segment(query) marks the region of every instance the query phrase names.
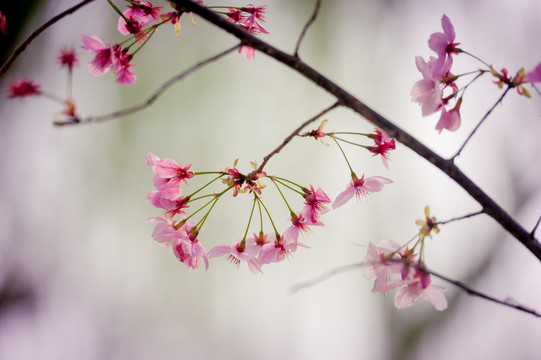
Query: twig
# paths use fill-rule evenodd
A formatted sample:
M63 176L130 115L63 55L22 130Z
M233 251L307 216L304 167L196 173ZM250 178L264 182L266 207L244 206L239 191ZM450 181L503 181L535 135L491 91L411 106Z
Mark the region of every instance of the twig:
M52 18L43 25L37 29L22 43L16 48L12 54L3 65L0 69L0 78L7 71L16 59L26 48L30 43L44 31L49 27L64 17L76 11L94 0L85 0L70 8L58 15Z
M250 46L271 57L296 71L333 95L339 100L340 104L353 110L376 126L386 131L389 135L409 148L441 170L459 185L474 199L479 203L486 213L496 221L528 249L541 262L541 244L534 238L498 204L484 192L450 160L444 159L408 133L387 119L319 72L302 61L298 58L288 54L253 36L238 26L233 24L207 8L189 0L173 0L173 2L181 6L185 11L195 13L213 24L240 39L244 45Z
M479 215L484 213L484 211L482 210L477 212L476 212L465 215L460 217L452 218L448 220L436 222L438 223L435 224L439 225L443 225L452 222L460 220L465 219Z
M298 52L302 41L307 32L308 29L316 19L321 5L322 0L316 0L316 2L314 10L310 18L305 25L298 39L295 49L294 56L298 58L299 57Z
M496 102L488 111L469 135L463 144L457 152L452 158L452 160L459 156L462 151L466 145L473 136L478 129L482 124L488 117L498 104L500 104L510 89L512 87L507 87L506 89L500 97Z
M541 217L540 217L537 222L533 229L532 230L530 234L533 239L535 235L535 233L537 229L540 224L541 220Z
M416 263L409 262L399 259L390 259L386 261L401 262L405 262L405 264L423 272L434 276L464 291L469 295L479 297L485 300L518 310L541 318L541 314L534 310L525 306L496 298L483 293L470 287L459 281L457 281L430 270L426 269L426 267L417 265ZM333 269L317 277L307 281L299 283L291 287L291 292L295 293L300 290L313 286L326 280L338 274L361 267L362 263L353 263L355 264L346 265Z
M256 175L262 172L263 168L270 159L272 157L278 153L291 141L293 137L299 134L302 129L322 116L340 105L341 103L337 102L326 108L316 115L311 118L307 120L303 123L297 128L286 138L284 140L279 146L270 153L263 158L263 162L261 164L258 168L247 175L247 179L252 179Z
M108 114L100 116L84 118L79 121L69 121L57 125L74 125L82 123L98 122L112 119L128 115L149 107L153 103L167 90L173 85L204 66L219 59L237 49L239 45L235 45L235 46L219 53L198 63L170 79L166 82L147 99L141 103L128 108L124 109Z

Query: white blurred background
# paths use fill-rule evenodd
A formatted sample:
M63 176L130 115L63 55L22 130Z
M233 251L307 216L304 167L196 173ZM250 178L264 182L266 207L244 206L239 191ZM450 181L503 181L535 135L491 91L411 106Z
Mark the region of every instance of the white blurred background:
M150 108L129 117L104 123L58 128L51 123L60 106L44 98L0 99L0 287L4 296L0 306L0 359L457 359L539 359L541 319L466 295L450 286L446 294L450 308L441 314L423 300L406 310L394 309L392 295L372 294L372 284L354 270L292 294L291 287L341 266L362 261L366 244L388 238L404 243L418 231L414 221L422 217L425 204L441 221L480 209L454 182L399 143L388 169L362 149L345 147L356 173L390 177L394 183L362 203L354 201L324 216L325 227L317 229L304 240L312 249L299 249L289 261L264 267L265 275L253 276L243 263L239 270L222 259L212 260L209 270L189 270L167 250L151 239L152 225L145 219L160 212L145 202L146 192L152 190L152 173L143 160L147 151L191 165L194 171L221 170L239 158L239 170L249 172L249 161L259 162L301 123L334 102L331 97L290 70L257 52L254 62L235 53L199 71L172 88ZM299 53L304 60L446 157L453 154L500 93L488 75L469 88L462 104L462 127L454 133L434 131L437 115L422 119L419 107L410 101L409 90L420 77L413 57L433 55L426 44L430 34L441 31L441 16L446 13L454 24L460 47L513 74L522 66L531 69L541 60L541 4L537 0L505 1L415 1L324 1L319 18L310 30ZM180 37L165 25L135 57L136 85L117 87L112 74L93 79L86 68L93 55L80 49L80 35L97 35L109 44L123 40L116 30L117 16L105 1L98 1L61 21L34 42L0 81L4 89L9 79L33 78L50 92L64 95L66 79L55 60L61 47L77 46L80 63L74 74L74 95L83 116L103 114L141 102L171 76L235 43L235 39L196 17L197 27L183 17ZM457 161L460 168L528 229L533 228L540 214L540 96L527 99L512 92L485 123ZM447 225L428 244L426 259L428 267L502 299L507 297L541 311L541 263L491 219L481 216ZM348 184L349 172L336 146L325 147L311 139L295 139L266 167L266 171L308 185L322 186L333 199ZM254 5L268 5L265 41L292 52L300 30L312 11L313 1L254 1ZM242 237L252 202L241 197L218 204L199 237L208 250L216 244L228 244ZM347 109L330 112L327 130L370 132L374 127ZM37 26L76 2L72 1L45 1L21 33L20 42ZM455 59L455 73L476 69L480 64L462 55ZM286 211L275 217L282 229L289 226ZM279 196L269 187L267 202ZM216 4L244 6L248 3L208 2Z

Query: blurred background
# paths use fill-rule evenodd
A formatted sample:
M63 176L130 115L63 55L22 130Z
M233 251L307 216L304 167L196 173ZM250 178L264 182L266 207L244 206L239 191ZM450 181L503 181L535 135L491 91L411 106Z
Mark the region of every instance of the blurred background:
M414 221L422 216L426 204L440 221L480 210L477 204L445 175L398 143L388 169L361 147L344 147L356 173L389 177L395 182L363 202L352 201L323 217L324 224L303 240L312 248L298 250L290 260L264 267L264 275L254 276L243 263L239 270L223 259L212 260L208 271L187 269L168 249L160 247L151 237L153 225L145 220L161 213L146 202L146 192L153 190L152 173L143 160L147 151L191 166L194 171L221 171L239 157L239 171L250 172L249 161L260 161L300 124L334 102L333 98L288 69L258 52L253 62L236 52L188 77L168 91L153 106L134 115L102 123L58 128L51 124L63 107L44 97L0 100L0 359L457 359L539 359L541 319L469 296L435 279L433 283L448 287L449 309L440 313L424 300L403 311L393 307L393 295L372 294L372 284L355 269L294 293L291 287L345 265L361 262L366 244L388 238L403 244L419 231ZM421 78L413 58L433 55L427 45L429 34L441 31L441 16L446 13L454 24L459 46L498 68L507 67L512 75L522 66L531 71L541 59L539 46L541 3L536 0L503 1L325 0L318 18L305 39L300 54L305 61L446 157L454 153L501 92L487 75L468 89L461 109L463 126L455 133L434 131L439 115L422 118L419 106L409 100L410 87ZM82 116L102 115L143 101L169 78L201 60L235 44L235 39L196 17L197 27L181 17L182 33L176 37L171 26L164 26L134 58L137 84L126 87L117 85L112 74L93 79L86 68L93 54L80 49L82 35L96 35L108 44L123 41L116 29L117 15L105 1L97 1L59 22L33 42L0 81L3 90L12 79L32 78L47 91L64 97L67 78L56 59L62 47L75 46L81 62L74 72L74 97ZM528 229L532 229L541 213L540 130L541 103L536 93L530 100L513 92L499 105L457 160L459 167ZM430 268L489 294L541 310L541 263L488 216L480 216L440 227L442 232L427 242L426 261ZM311 139L296 139L268 164L266 171L306 185L321 186L333 199L349 182L349 171L336 146L326 147ZM265 40L292 53L298 35L313 8L314 1L253 1L254 6L268 5ZM60 0L24 3L1 11L6 14L9 36L2 39L3 58L39 25L77 2ZM220 202L207 221L200 238L206 248L237 241L244 232L251 205L248 196ZM348 110L340 109L327 114L327 131L372 132L373 126ZM264 197L276 211L274 217L282 230L290 223L275 191L270 187ZM463 55L455 58L455 73L476 70L481 64ZM244 6L248 3L207 2L211 5ZM292 200L299 210L303 202Z

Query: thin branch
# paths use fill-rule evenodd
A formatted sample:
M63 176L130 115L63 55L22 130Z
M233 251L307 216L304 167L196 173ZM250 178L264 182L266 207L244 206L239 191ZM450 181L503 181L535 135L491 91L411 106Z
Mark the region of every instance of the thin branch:
M74 125L84 123L99 122L125 116L137 112L146 108L153 104L163 93L176 83L182 80L186 77L204 66L217 60L237 49L239 45L235 45L235 46L221 52L198 63L170 79L166 82L147 99L141 103L128 108L124 109L108 114L100 116L84 118L79 121L70 121L62 123L57 123L57 125Z
M316 2L314 10L310 18L305 25L298 39L295 49L294 56L298 58L299 57L298 53L301 43L309 28L313 23L316 19L321 5L322 0L316 0Z
M262 172L264 167L271 158L282 150L292 139L294 137L298 135L302 129L322 116L328 112L334 109L341 104L337 102L326 108L316 115L311 118L307 120L303 123L297 128L286 138L284 140L279 146L270 153L263 158L263 162L261 164L258 168L247 175L247 179L252 179L256 175Z
M479 215L485 213L482 209L481 211L476 212L465 215L460 217L452 218L448 220L436 222L438 223L435 224L439 225L443 225L452 222L465 219Z
M541 220L541 217L540 217L537 222L533 229L532 230L530 234L533 239L535 235L535 233L537 229L540 224Z
M496 102L488 111L483 117L480 121L467 138L463 144L457 152L452 158L452 160L459 156L462 151L466 145L473 136L478 129L496 107L497 105L501 103L503 99L506 95L507 94L511 87L507 87L506 89L500 97Z
M61 19L70 14L71 14L94 0L85 0L70 8L46 22L46 23L37 29L22 43L16 48L12 54L3 65L0 69L0 77L8 70L19 55L25 50L28 45L44 31L49 27Z
M498 299L483 293L468 286L461 282L452 279L430 270L423 266L420 266L414 263L409 262L405 264L426 273L432 275L464 291L469 295L479 297L485 300L518 310L541 318L541 313L525 306L508 301ZM354 270L361 267L362 263L353 263L355 264L346 265L333 269L317 277L307 281L296 284L290 290L294 293L298 291L318 284L336 275L347 271ZM403 260L397 259L391 259L387 261L404 262Z
M431 163L452 179L480 204L484 211L527 248L541 262L541 245L535 238L531 237L529 232L516 221L499 205L457 167L452 160L445 159L437 154L407 132L390 121L313 68L308 65L298 58L288 54L252 35L240 27L228 21L207 8L189 0L173 0L173 2L181 6L184 10L198 15L241 40L244 45L250 46L264 53L294 70L337 98L340 104L351 109L375 125Z

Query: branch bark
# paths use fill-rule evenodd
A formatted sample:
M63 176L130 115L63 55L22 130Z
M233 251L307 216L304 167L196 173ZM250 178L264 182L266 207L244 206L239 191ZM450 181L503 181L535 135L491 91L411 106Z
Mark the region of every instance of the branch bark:
M452 179L480 204L484 213L491 217L530 251L541 262L541 244L523 227L455 165L452 159L445 159L437 154L404 130L393 123L316 70L304 62L298 57L288 54L256 37L207 8L189 0L172 0L186 12L192 12L218 27L233 35L241 41L242 45L250 46L271 57L294 70L320 87L336 97L340 104L351 109L378 127L384 130L398 141L412 150L438 168Z

